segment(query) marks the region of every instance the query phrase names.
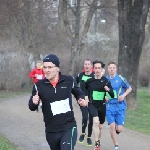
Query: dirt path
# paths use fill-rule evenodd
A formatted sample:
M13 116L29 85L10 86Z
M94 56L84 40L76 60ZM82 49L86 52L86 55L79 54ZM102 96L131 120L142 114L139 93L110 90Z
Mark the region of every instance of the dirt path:
M39 113L35 112L31 112L28 108L27 103L28 105L29 94L28 96L18 97L13 99L9 99L0 101L0 134L2 134L11 141L16 144L22 149L20 150L49 150L49 148L45 139L44 128L44 124L42 120L42 115L41 110ZM120 149L123 150L150 150L150 136L148 136L132 131L126 129L125 128L123 133L119 135L119 141ZM101 150L113 150L113 144L109 134L109 126L105 124L103 132L101 141L102 143ZM78 130L80 134L81 128L81 114L78 106L75 101L74 104L74 110L76 118L78 125ZM86 143L81 145L77 143L75 150L93 150L93 147L88 147L87 148Z

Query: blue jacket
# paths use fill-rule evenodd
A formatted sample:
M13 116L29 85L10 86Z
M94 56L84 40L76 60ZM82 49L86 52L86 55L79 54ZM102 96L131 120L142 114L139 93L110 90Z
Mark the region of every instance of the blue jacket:
M131 86L130 85L125 78L120 75L116 74L117 75L113 78L109 78L111 77L108 75L106 76L107 80L108 78L110 82L114 91L114 98L111 98L110 96L109 100L109 104L116 104L118 108L118 109L122 109L126 108L126 104L124 100L120 102L118 102L118 97L123 94L126 90L127 89ZM106 107L109 109L111 109L111 107Z

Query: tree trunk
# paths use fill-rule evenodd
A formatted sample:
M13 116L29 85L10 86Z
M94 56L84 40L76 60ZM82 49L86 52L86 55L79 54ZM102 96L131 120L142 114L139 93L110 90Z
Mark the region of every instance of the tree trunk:
M119 45L118 66L118 71L121 75L125 76L130 83L132 88L132 92L127 98L127 104L129 109L133 109L136 108L136 104L137 84L137 78L139 66L139 60L141 55L143 43L145 39L145 26L149 7L150 3L149 0L135 0L134 2L131 0L118 0L118 11L119 31Z
M150 97L150 77L149 75L149 79L148 90L148 94Z
M90 6L90 8L87 14L86 18L87 18L85 23L84 25L84 29L83 31L79 30L81 29L80 21L81 17L80 7L81 9L80 3L81 5L81 0L77 0L76 6L73 13L75 16L75 23L73 33L72 32L70 28L70 27L67 15L67 0L64 0L63 2L63 6L62 10L63 14L64 25L66 28L67 33L71 40L71 57L70 70L69 74L72 75L74 75L75 71L75 65L76 57L83 48L84 47L83 40L84 37L87 33L90 26L90 23L93 17L93 15L95 11L97 5L97 1L99 0L93 0Z
M79 45L79 39L80 25L80 0L77 0L76 10L75 23L74 33L72 37L72 41L71 52L71 65L69 74L72 75L74 75L75 69L74 71L75 65L75 63L77 52Z

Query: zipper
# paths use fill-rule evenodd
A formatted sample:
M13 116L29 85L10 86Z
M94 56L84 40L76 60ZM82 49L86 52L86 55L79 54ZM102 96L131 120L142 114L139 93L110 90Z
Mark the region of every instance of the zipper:
M64 79L60 79L62 80L59 80L57 84L60 82L64 81ZM45 83L47 84L51 84L52 85L50 82L46 81ZM55 91L56 94L56 87L53 87ZM57 85L56 84L56 86L57 86Z
M56 87L54 87L55 91L56 94Z

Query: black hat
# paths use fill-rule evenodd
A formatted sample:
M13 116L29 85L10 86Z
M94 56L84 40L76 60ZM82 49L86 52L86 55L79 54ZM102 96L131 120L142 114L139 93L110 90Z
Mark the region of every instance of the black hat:
M60 63L60 62L58 57L56 55L52 54L48 55L43 59L43 62L51 62L57 66L58 68Z

